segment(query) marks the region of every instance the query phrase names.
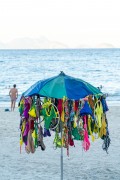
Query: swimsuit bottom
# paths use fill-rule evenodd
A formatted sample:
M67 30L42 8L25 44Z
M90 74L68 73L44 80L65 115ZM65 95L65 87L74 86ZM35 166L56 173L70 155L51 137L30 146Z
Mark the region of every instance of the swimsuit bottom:
M11 101L16 101L16 98L11 98Z

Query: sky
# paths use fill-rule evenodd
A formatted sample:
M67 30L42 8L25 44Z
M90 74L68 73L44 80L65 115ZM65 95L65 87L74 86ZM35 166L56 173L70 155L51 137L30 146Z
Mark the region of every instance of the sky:
M72 47L73 46L78 46L82 44L87 44L92 46L97 44L104 43L108 43L112 44L116 47L120 47L120 12L119 8L120 0L0 0L0 41L5 43L17 38L29 37L30 38L38 38L42 36L52 41L60 42Z

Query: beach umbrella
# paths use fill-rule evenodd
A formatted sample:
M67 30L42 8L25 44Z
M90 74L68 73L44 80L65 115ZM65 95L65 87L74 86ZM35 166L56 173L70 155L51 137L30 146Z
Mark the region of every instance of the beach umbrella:
M86 82L80 79L70 76L67 75L63 72L62 71L59 75L43 80L41 80L37 82L33 85L26 91L21 95L25 97L31 96L38 95L45 97L47 97L61 99L64 97L66 97L69 99L74 100L78 100L84 98L89 95L99 96L103 95L101 91L97 88ZM61 147L61 180L63 180L63 147ZM62 120L61 122L61 138L62 136Z
M59 75L55 76L52 77L44 80L41 80L37 82L33 85L26 91L23 94L24 97L38 95L38 94L41 96L49 97L53 98L62 99L63 97L67 97L68 99L77 100L78 100L85 97L89 95L96 95L94 96L102 95L102 93L99 89L95 87L90 84L89 83L77 78L66 75L64 72L61 72Z

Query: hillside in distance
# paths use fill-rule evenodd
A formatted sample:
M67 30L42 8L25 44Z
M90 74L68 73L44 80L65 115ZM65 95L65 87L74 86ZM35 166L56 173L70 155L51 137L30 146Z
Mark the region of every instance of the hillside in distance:
M72 47L60 42L55 41L51 41L49 40L45 37L35 38L30 38L26 37L24 38L17 38L10 41L6 43L0 42L0 49L71 49L69 48L77 49L94 48L115 48L115 46L109 43L103 43L96 45L92 46L94 45L82 44L77 45L79 46L72 46Z
M62 43L53 41L49 41L47 38L43 37L39 38L35 38L37 39L31 38L18 38L11 41L7 43L4 43L0 42L0 49L61 49L68 48L68 46Z

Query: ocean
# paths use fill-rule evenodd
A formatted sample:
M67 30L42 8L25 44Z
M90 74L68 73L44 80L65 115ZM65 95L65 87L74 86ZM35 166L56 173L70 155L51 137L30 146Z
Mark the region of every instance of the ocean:
M107 101L114 103L114 102L118 103L120 99L120 49L63 49L59 50L54 50L0 50L0 103L7 103L10 101L9 94L9 90L15 83L18 89L19 95L18 102L22 93L25 91L33 84L37 81L51 77L60 73L60 71L64 71L65 74L79 78L84 80L97 87L102 86L102 92L108 94Z
M13 86L14 82L16 84L19 92L18 102L22 93L38 80L47 78L58 74L62 71L71 76L77 77L86 81L97 87L102 86L102 91L108 94L107 101L108 103L115 104L115 106L109 107L109 111L107 113L111 143L107 153L102 149L103 139L95 139L94 143L91 141L90 151L84 152L82 148L82 143L79 141L75 141L75 147L69 147L70 156L68 158L66 149L63 150L63 174L64 180L120 180L120 120L120 112L118 107L116 107L120 99L120 49L68 49L66 50L0 50L0 105L5 107L8 102L10 107L9 89ZM46 146L46 150L42 152L39 147L34 154L26 154L24 144L22 147L22 153L20 154L19 140L20 136L20 131L19 127L20 119L18 108L15 109L15 112L5 111L4 107L0 109L0 180L60 180L60 159L61 149L53 149L54 132L52 131L52 136L44 138L44 142Z

